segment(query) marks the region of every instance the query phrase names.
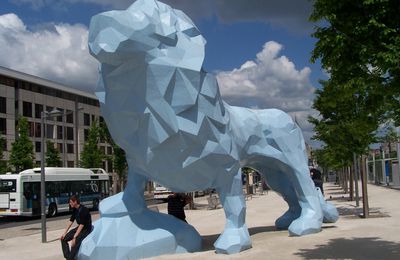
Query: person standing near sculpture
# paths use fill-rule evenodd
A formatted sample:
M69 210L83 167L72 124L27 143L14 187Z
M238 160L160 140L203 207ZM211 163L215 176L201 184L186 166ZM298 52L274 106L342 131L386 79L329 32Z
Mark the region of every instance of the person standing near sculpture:
M171 215L175 216L176 218L180 219L185 222L187 222L186 220L186 216L184 211L184 207L191 202L191 197L188 196L182 193L174 193L168 197L168 214Z
M312 168L310 171L311 177L313 181L315 186L319 188L321 190L322 194L324 194L323 187L323 181L322 174L318 169Z
M75 259L78 252L81 244L84 239L92 230L92 224L91 215L88 208L80 204L80 200L76 195L72 195L69 200L70 207L72 208L72 214L70 218L69 222L65 230L60 239L64 256L67 259ZM77 222L78 226L74 228L69 231L75 220Z

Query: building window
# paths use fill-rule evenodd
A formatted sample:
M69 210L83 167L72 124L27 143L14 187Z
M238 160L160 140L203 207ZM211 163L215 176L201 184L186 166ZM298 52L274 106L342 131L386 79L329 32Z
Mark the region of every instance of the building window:
M53 111L54 108L52 107L46 106L46 112L49 113L52 111ZM54 117L50 117L46 118L47 120L52 121L54 120Z
M63 144L61 143L57 143L57 150L61 153L63 153L63 149L61 148L63 148Z
M66 127L66 136L67 134L66 139L69 140L74 140L74 134L73 136L74 130L73 132L73 127Z
M108 155L112 155L112 147L108 146L110 147L107 147L107 153Z
M72 123L70 124L74 123L73 118L73 112L70 110L66 110L66 122L68 123Z
M108 167L107 172L113 172L114 171L113 167L113 163L112 160L108 160Z
M41 142L35 142L35 151L38 153L42 152L41 151Z
M35 104L35 118L41 118L41 114L43 111L43 105L39 104Z
M58 122L62 122L63 120L64 109L58 108L57 109L60 113L62 115L58 116L57 115L57 120Z
M0 134L6 135L7 133L7 129L6 131L7 127L6 122L6 118L0 118Z
M0 97L0 113L4 113L5 115L6 111L6 98L4 97Z
M32 117L32 103L23 101L23 116L28 117Z
M6 140L3 144L3 151L8 151L7 148L7 142Z
M63 139L63 127L61 126L57 126L57 139Z
M74 161L67 161L67 167L73 168L74 166Z
M84 141L88 141L89 134L89 130L88 129L84 129Z
M86 113L84 113L84 125L86 126L90 126L90 115Z
M35 126L34 122L28 122L29 126L29 137L34 137L35 135Z
M0 76L0 84L1 84L13 87L15 86L15 80L12 79L8 77L2 76Z
M54 137L54 125L46 125L46 138L51 139L55 138Z
M41 137L41 123L35 123L35 137Z
M72 144L67 144L67 153L72 154L74 153L74 145Z

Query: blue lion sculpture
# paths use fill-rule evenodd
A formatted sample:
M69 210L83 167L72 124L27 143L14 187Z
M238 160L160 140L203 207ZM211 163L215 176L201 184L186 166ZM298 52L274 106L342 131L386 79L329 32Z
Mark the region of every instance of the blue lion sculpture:
M100 205L101 218L95 223L94 231L85 239L79 253L80 259L134 259L181 252L192 252L201 250L201 237L192 226L171 216L148 210L144 198L144 189L147 181L152 180L180 193L213 188L217 190L226 216L226 224L223 232L214 244L217 253L235 253L251 248L251 240L245 223L246 207L242 190L241 167L250 167L262 174L271 188L281 194L290 207L275 223L277 228L289 230L290 235L298 236L319 232L323 221L335 222L338 217L336 208L324 200L321 193L316 189L309 175L305 145L301 131L288 114L276 109L255 110L227 105L222 99L216 78L202 69L206 42L192 21L181 11L154 0L138 0L126 10L105 12L93 17L90 24L89 41L90 52L100 63L100 77L97 92L103 117L115 142L125 150L129 169L127 186L123 192L103 200Z

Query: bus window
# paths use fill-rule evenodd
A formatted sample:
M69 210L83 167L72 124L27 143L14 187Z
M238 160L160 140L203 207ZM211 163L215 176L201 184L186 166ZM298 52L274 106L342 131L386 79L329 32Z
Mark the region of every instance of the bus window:
M91 181L90 184L88 184L90 188L89 189L88 193L98 193L99 191L98 181Z
M57 186L55 182L46 182L46 187L45 192L46 190L46 196L49 197L58 197L59 195L59 189L58 191Z
M70 188L69 182L58 181L54 183L56 183L56 186L60 195L60 197L64 197L69 198L71 189Z
M1 180L0 183L0 192L16 192L16 180Z
M24 195L26 199L39 200L40 196L40 183L38 182L25 182L23 185L23 187Z

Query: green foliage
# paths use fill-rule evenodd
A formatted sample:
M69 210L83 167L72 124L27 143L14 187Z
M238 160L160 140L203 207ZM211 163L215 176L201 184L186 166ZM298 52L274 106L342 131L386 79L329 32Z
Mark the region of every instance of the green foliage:
M340 1L316 0L310 20L322 24L316 28L313 36L318 39L316 46L312 53L312 62L320 58L323 68L327 70L339 85L346 84L355 79L360 83L357 87L361 92L361 97L369 99L373 108L377 109L381 119L390 117L396 121L397 126L400 122L400 17L400 1L396 0L346 0Z
M47 148L46 155L46 166L51 167L58 167L62 165L62 163L59 150L54 147L54 143L49 140L47 140L46 144Z
M375 141L374 134L380 123L388 118L393 118L399 125L400 97L400 1L394 0L346 0L340 1L316 0L310 20L316 22L321 22L312 35L318 40L312 54L312 61L321 60L322 65L330 74L330 80L321 82L323 88L317 91L313 107L320 112L320 117L308 119L315 127L316 134L314 138L323 141L326 145L320 155L327 164L337 167L351 164L353 153L362 154L367 150L369 144ZM325 158L329 156L329 161Z
M113 162L115 171L118 175L120 179L125 179L126 177L128 166L126 159L125 151L115 144L114 143L113 149L114 153L113 154Z
M34 159L33 144L31 140L29 139L28 134L29 127L28 120L23 117L19 117L17 129L18 129L19 136L12 145L12 149L11 150L9 163L14 166L16 171L18 172L23 170L32 168L34 163L33 164Z
M115 143L112 138L105 122L100 123L101 135L102 135L104 140L105 140L113 147L113 151L112 160L115 172L116 172L121 180L125 180L126 178L128 168L128 164L127 164L125 151L116 144Z
M4 149L3 148L6 142L6 139L0 136L0 174L3 174L7 172L7 162L3 160L4 153Z
M81 154L81 158L80 165L85 168L101 168L102 166L102 161L105 157L104 155L98 147L98 144L100 140L100 133L101 129L98 125L97 121L94 121L88 132L88 140L85 142L83 150Z
M337 160L339 164L345 163L350 164L353 152L357 154L363 154L366 150L369 144L375 140L374 135L379 123L377 111L371 105L372 102L368 95L359 90L356 86L360 86L361 82L355 79L349 81L349 83L341 85L335 83L333 78L329 81L322 82L323 90L317 91L313 107L320 112L320 118L310 118L309 121L314 125L315 133L314 138L323 141L330 149L330 155Z

